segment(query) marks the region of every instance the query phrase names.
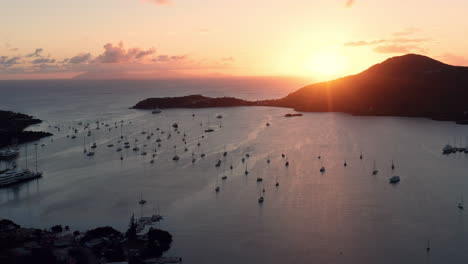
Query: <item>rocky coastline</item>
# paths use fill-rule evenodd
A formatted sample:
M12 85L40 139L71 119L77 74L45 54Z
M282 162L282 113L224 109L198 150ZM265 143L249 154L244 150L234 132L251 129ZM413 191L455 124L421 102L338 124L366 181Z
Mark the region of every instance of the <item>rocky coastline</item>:
M183 259L176 257L163 257L163 253L169 249L172 241L172 236L169 232L151 227L145 232L137 232L138 223L132 215L128 229L124 234L108 226L95 228L85 232L73 231L67 226L56 225L48 229L42 229L22 227L12 221L5 219L0 219L0 263L15 263L19 264L34 263L46 263L50 264L69 263L75 263L90 264L119 262L135 264L146 263L160 264L165 263L180 263Z
M19 144L34 141L46 137L53 135L47 132L35 131L25 131L26 128L32 125L39 124L43 121L41 120L25 114L8 111L0 110L0 148L9 145L14 141Z

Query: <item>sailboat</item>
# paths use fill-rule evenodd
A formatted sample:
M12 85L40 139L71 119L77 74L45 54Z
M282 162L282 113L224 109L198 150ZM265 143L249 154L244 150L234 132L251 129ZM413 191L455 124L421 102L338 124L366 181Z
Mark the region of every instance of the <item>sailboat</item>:
M83 153L87 154L85 153L87 153L86 144L85 138L86 140L86 138L83 134L83 148L84 146Z
M180 159L178 155L177 157L176 146L174 146L174 155L172 159L174 161L178 161Z
M391 169L394 170L395 168L395 166L393 160L391 162Z
M146 199L145 201L142 197L142 192L141 194L141 198L139 202L140 205L142 205L146 203Z
M258 199L258 203L261 204L264 202L264 198L260 192L259 196L260 196ZM264 189L263 187L263 191L264 193Z
M209 127L208 126L210 122L209 119L209 115L208 118L208 120L207 125L204 131L207 133L215 131L211 128Z
M393 176L389 179L389 183L391 184L395 184L399 182L400 182L400 177L398 176Z
M247 163L245 163L245 173L244 171L245 175L248 175L249 171L248 173L247 167Z
M363 155L361 150L360 157L361 161L363 159Z
M347 165L346 159L344 162L344 167L348 166Z
M376 167L376 163L374 159L373 168L372 175L376 175L378 172L377 168Z
M322 165L320 169L320 172L323 173L325 172L325 167L323 166L323 162L321 162L321 166Z
M460 202L459 202L457 207L461 210L465 209L464 208L463 194L461 194Z

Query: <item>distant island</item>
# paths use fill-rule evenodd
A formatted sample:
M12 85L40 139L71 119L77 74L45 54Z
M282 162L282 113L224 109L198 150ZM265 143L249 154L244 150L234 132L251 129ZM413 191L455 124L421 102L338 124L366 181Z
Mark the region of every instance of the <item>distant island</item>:
M302 88L280 99L257 101L249 101L231 97L213 98L200 95L194 95L179 97L155 98L148 98L131 107L135 109L194 108L246 106L268 106L292 108L301 112L341 112L355 115L386 116L424 117L436 120L456 121L461 124L468 124L468 67L448 65L428 57L415 54L408 54L403 56L392 57L358 74L345 77L330 81L313 84Z
M41 123L42 121L31 116L24 114L7 111L0 110L0 147L3 147L9 145L14 141L18 141L15 143L22 143L37 140L44 137L51 136L52 134L47 132L31 131L25 131L23 130L29 126Z

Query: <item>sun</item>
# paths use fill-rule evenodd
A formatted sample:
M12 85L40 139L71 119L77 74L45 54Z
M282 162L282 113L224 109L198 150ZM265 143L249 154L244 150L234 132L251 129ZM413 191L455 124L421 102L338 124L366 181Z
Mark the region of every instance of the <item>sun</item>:
M343 74L346 64L346 58L338 53L334 51L330 50L325 50L315 53L310 56L305 60L304 65L307 71L313 74L317 74L323 77L332 77L337 76Z

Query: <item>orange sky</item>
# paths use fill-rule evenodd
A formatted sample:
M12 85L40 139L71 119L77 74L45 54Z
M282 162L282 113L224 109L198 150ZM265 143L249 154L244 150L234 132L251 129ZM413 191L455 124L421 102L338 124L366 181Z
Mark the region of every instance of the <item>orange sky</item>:
M468 65L468 39L467 0L455 0L448 1L432 0L392 1L384 0L296 0L292 1L260 0L252 1L206 0L202 2L191 0L96 0L67 1L59 0L4 0L2 4L2 15L0 19L0 79L70 78L83 73L93 78L112 78L116 76L123 78L143 78L239 75L244 76L300 76L320 81L359 72L389 57L409 53L423 54L450 64Z

